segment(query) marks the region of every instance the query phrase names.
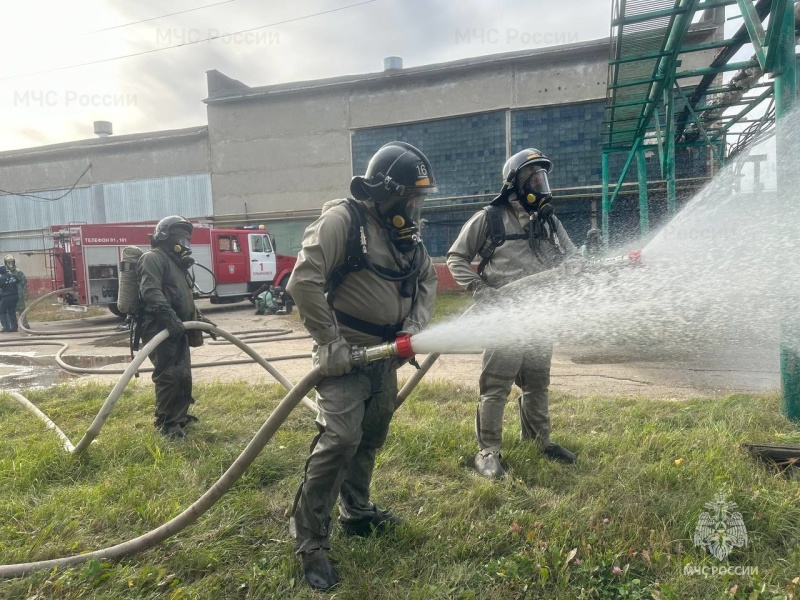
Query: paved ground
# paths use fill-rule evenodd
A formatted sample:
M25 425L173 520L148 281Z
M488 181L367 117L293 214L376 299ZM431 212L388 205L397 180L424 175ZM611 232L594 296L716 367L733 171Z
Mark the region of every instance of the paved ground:
M576 395L616 395L674 399L720 395L733 391L764 391L777 389L780 384L776 348L749 349L720 348L699 357L660 356L657 349L622 349L598 352L588 348L560 348L556 349L552 371L552 389ZM57 367L52 358L59 347L19 344L40 341L45 337L5 333L0 341L0 389L23 389L75 378ZM95 367L125 361L128 354L126 334L100 338L78 339L75 330L76 325L62 322L38 324L33 322L33 329L42 331L65 330L68 335L56 337L71 344L64 360L80 366ZM280 328L290 330L292 338L305 333L296 313L287 317L255 316L249 303L216 306L201 302L201 309L223 329L235 332ZM480 364L480 355L450 355L441 357L428 374L427 379L448 380L470 388L476 387ZM197 381L245 381L272 380L258 364L197 369L194 376ZM264 357L309 353L310 339L294 340L257 342L253 345ZM193 350L193 362L216 361L245 357L238 349L229 345L209 344ZM299 359L274 363L289 381L297 381L306 373L311 359ZM94 318L82 324L100 333L110 332L119 321L107 318ZM87 375L83 377L112 382L119 377L114 375ZM406 366L401 371L401 379L407 378L414 367ZM149 375L143 375L140 382L149 384Z

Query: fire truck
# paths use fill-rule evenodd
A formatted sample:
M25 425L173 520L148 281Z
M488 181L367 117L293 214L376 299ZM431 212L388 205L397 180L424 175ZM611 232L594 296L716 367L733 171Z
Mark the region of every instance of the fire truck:
M155 223L114 223L110 224L77 224L52 226L52 273L53 289L72 288L63 294L64 304L83 306L106 305L112 313L124 317L117 307L117 298L119 283L119 265L125 246L139 246L144 252L151 248L148 234L153 232ZM267 282L285 287L296 262L294 257L277 253L274 237L261 226L246 227L231 229L218 229L195 223L192 238L192 256L197 263L189 271L199 295L216 304L251 299L253 292Z

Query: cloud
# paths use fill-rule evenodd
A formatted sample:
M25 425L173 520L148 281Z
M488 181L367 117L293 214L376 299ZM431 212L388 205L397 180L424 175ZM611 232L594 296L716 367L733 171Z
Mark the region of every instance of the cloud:
M213 35L241 31L346 6L357 0L318 0L297 4L240 0L205 9L89 35L76 34L197 7L198 3L182 0L166 5L159 0L120 3L98 0L69 4L69 12L59 0L43 0L15 5L22 31L15 32L16 40L37 52L15 52L11 74L98 60L127 54L144 53L138 56L32 77L0 81L0 127L17 132L0 140L0 150L86 138L93 120L112 120L116 134L185 127L205 124L206 71L213 68L253 86L381 71L384 56L400 55L409 67L547 45L557 41L583 41L608 35L609 8L607 0L561 0L557 9L542 0L460 0L378 0L356 7L207 42L186 44ZM21 93L30 90L51 96L53 103L20 102ZM64 21L61 30L42 30L40 16L44 12ZM87 99L84 107L75 98Z

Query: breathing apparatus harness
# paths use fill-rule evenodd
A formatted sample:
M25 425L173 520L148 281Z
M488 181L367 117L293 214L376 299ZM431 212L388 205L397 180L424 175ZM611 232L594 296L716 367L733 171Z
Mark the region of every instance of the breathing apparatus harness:
M362 203L349 197L342 204L348 211L350 218L350 225L346 246L346 255L343 263L334 270L326 283L324 290L328 303L339 322L352 329L393 342L398 332L402 329L402 323L392 326L382 326L367 322L334 308L333 304L335 291L346 279L350 273L357 272L366 268L383 280L400 283L400 295L404 298L412 298L416 295L418 278L425 254L414 224L410 218L413 227L406 227L405 217L398 211L381 216L379 221L389 234L392 244L390 248L398 270L389 269L373 263L369 256L367 236L367 210ZM409 266L404 266L394 248L403 252L413 252ZM392 222L393 228L383 222L387 217Z
M551 196L548 195L538 199L535 194L531 192L526 193L524 198L520 198L520 192L516 192L518 201L530 216L530 221L522 234L506 234L502 211L510 208L511 192L515 192L513 182L516 173L512 170L499 195L493 199L491 203L482 209L486 211L487 231L487 241L481 248L479 252L481 260L477 269L477 274L482 277L483 272L490 261L497 247L502 246L506 241L517 240L527 240L530 248L536 258L546 265L552 261L542 254L537 242L546 241L553 244L561 257L565 257L565 251L559 242L553 208L550 202ZM558 265L552 263L551 268Z
M139 350L143 334L145 317L145 306L139 290L139 286L141 279L141 266L144 255L138 248L132 246L141 253L137 257L134 251L127 258L123 249L123 260L120 264L120 275L127 274L128 276L120 282L120 295L125 285L125 296L128 300L127 305L122 308L132 319L130 330L129 344L132 358L135 352ZM174 244L172 248L164 247L168 244L155 242L149 252L162 257L162 261L166 259L175 263L184 271L184 275L191 288L194 289L194 278L188 271L194 264L194 259L190 258L191 251L179 244ZM139 377L138 370L134 376Z

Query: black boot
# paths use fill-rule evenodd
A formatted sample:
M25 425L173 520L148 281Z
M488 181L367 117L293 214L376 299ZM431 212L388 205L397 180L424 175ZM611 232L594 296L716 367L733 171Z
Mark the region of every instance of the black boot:
M543 450L543 454L550 460L566 464L571 464L575 463L577 459L575 454L561 446L552 442Z
M383 510L375 505L375 511L371 517L366 519L354 520L344 519L340 516L339 521L347 535L353 535L363 537L367 537L374 532L378 535L382 534L394 529L399 526L405 524L405 521L393 514L391 510Z
M158 431L168 439L171 440L181 440L185 438L185 433L179 423L169 427L163 426L157 427Z
M199 418L192 414L187 414L180 423L181 427L185 428L189 425L199 422Z
M305 579L311 588L321 590L328 590L335 586L338 582L337 576L332 564L327 555L326 550L321 548L307 552L300 553L303 572Z
M481 451L475 456L474 463L477 472L484 477L492 479L497 479L501 478L506 474L501 464L501 454L498 452L489 452Z

